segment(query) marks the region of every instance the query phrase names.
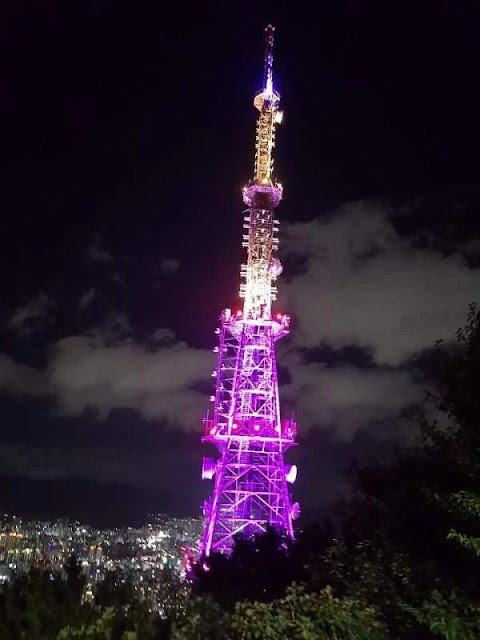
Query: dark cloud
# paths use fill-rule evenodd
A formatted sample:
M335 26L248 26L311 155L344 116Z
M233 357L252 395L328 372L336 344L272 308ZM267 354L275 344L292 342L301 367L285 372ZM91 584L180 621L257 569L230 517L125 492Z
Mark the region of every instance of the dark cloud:
M286 251L303 252L308 258L308 269L281 287L282 296L297 321L293 329L292 342L299 347L315 347L324 341L337 350L351 344L371 350L376 364L398 366L413 354L430 346L438 339L451 337L464 320L469 303L477 297L480 280L480 270L469 267L460 251L446 256L429 248L419 248L396 232L388 210L366 203L347 204L328 218L285 226L282 241Z
M170 343L175 340L175 335L173 331L169 329L165 328L157 328L153 333L150 339L153 345L157 345L161 344Z
M15 501L9 495L2 497L2 508L24 513L38 513L84 517L87 521L107 515L111 518L130 518L145 521L147 513L162 510L174 514L198 514L200 506L208 493L208 486L200 482L202 447L198 434L169 428L161 420L145 421L137 411L113 410L102 422L101 429L91 413L87 412L78 417L54 416L45 408L28 411L26 402L15 408L15 400L2 398L0 402L4 418L15 418L16 430L4 430L5 441L0 443L0 462L2 487L8 492L18 481L20 494ZM65 498L70 493L71 504ZM108 504L101 504L107 498Z
M205 410L205 396L195 390L195 385L207 377L213 364L213 357L209 352L188 347L185 343L179 342L152 351L138 344L118 344L110 346L103 345L86 336L75 336L58 341L54 346L52 358L47 369L48 385L56 399L58 410L63 413L77 415L87 408L93 409L103 417L113 408L134 408L147 418L165 418L169 423L191 428L197 426Z
M15 308L6 321L6 327L17 334L22 337L29 337L37 331L45 328L51 325L54 321L57 306L56 302L45 293L41 291L25 304Z
M98 297L99 293L98 289L91 287L83 292L80 297L78 304L78 311L82 312L89 308L93 301Z
M160 262L158 270L159 274L173 274L178 270L179 266L179 260L172 258L164 257Z
M394 432L402 412L422 402L426 389L424 378L414 374L414 356L429 348L438 338L451 338L464 319L469 302L475 298L480 280L480 272L465 263L461 250L446 256L397 233L392 221L392 211L376 203L352 203L344 206L329 217L285 226L282 240L289 253L305 257L305 267L279 287L286 308L293 313L295 321L290 339L279 348L279 363L286 372L281 394L285 406L295 408L301 428L330 428L341 439L351 439L354 434L389 419ZM170 424L197 429L204 411L210 370L214 363L212 353L177 340L169 328L159 328L143 340L137 337L125 312L111 311L84 333L61 338L48 346L49 358L45 369L39 370L3 356L1 362L2 387L12 394L51 395L60 414L79 415L88 408L102 418L118 408L134 409L147 419L162 418ZM84 292L85 304L95 295L95 289Z
M136 410L147 419L162 418L172 424L187 428L198 428L206 408L206 396L198 390L198 385L209 376L209 372L214 364L213 355L207 351L190 348L185 343L177 342L151 349L131 341L106 343L99 332L91 336L81 335L64 338L50 346L51 357L44 372L20 363L4 355L0 356L0 388L10 394L35 395L47 395L54 398L57 412L67 415L78 415L90 408L102 419L112 410L118 408L130 408Z
M340 439L350 439L357 433L381 422L393 438L401 433L402 415L423 401L427 387L424 376L415 375L414 357L430 347L439 339L452 339L457 328L464 323L469 303L477 297L480 281L480 271L466 262L461 248L447 256L427 245L421 246L413 238L400 235L393 224L393 211L379 204L363 202L347 204L326 218L284 226L282 240L285 252L304 257L303 268L280 287L282 302L294 317L292 334L278 361L289 370L290 382L283 388L283 396L296 411L301 427L331 428Z
M18 362L12 358L4 354L0 354L0 391L15 395L24 395L29 396L44 395L48 393L48 385L43 374L39 371L25 364Z
M105 265L109 265L114 264L115 260L113 256L109 251L104 248L101 236L97 233L95 233L90 244L88 246L85 253L85 257L88 262L95 264Z
M134 343L134 336L130 321L125 313L109 309L103 314L103 318L88 329L88 335L94 339L95 344L108 346L118 344L128 345Z
M332 429L338 439L350 439L359 431L366 429L373 423L390 419L390 428L393 437L398 429L399 417L404 409L421 402L425 393L424 387L413 380L411 374L404 370L363 369L346 366L331 369L316 363L306 364L299 355L292 353L283 362L289 369L292 381L282 389L284 400L288 400L295 409L300 428L309 428L313 426L324 429Z
M68 302L64 300L61 317L73 320L69 328L58 323L56 333L37 348L44 354L34 360L8 353L0 354L0 390L12 396L49 397L54 412L59 415L77 416L86 411L93 412L97 419L104 420L114 409L132 409L148 420L160 419L171 425L189 429L200 429L203 414L208 406L204 380L209 381L214 359L213 352L191 347L177 338L171 329L163 327L138 331L133 326L126 309L129 302L126 291L121 300L109 293L107 287L102 286L105 265L112 274L111 266L121 261L104 249L100 235L95 233L86 253L87 260L102 268L92 281L96 285L84 289L80 295L72 296L74 313L69 314ZM41 292L27 304L14 310L8 321L8 327L21 334L47 322L55 305L45 293ZM178 261L171 257L160 260L158 275L164 278L177 271ZM71 275L67 269L62 275L62 289L69 292L72 287L68 281Z

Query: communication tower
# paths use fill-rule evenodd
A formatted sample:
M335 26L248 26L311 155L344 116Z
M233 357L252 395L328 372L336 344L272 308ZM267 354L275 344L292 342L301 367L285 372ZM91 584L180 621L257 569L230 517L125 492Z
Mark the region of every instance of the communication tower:
M240 296L244 299L243 310L235 313L228 309L222 312L217 332L219 339L217 366L212 375L216 378L216 393L210 398L214 404L213 416L205 419L206 432L203 441L214 444L220 453L218 460L203 458L202 478L214 480L213 495L204 505L205 526L201 549L207 556L212 552L230 553L236 533L249 534L265 531L269 524L293 538L292 520L301 512L298 503L292 504L287 484L295 481L297 468L284 463L284 453L295 442L296 424L292 419L281 423L275 350L275 342L289 333L290 317L280 313L272 315L272 303L276 298L276 287L272 284L282 272L282 266L275 254L278 248L278 221L273 214L282 197L282 185L274 178L275 125L282 123L283 113L280 109L280 96L273 85L273 53L274 29L270 24L266 29L266 44L263 88L253 99L258 112L256 135L254 177L243 189L243 201L248 207L244 220L243 246L247 251L247 262L241 266Z

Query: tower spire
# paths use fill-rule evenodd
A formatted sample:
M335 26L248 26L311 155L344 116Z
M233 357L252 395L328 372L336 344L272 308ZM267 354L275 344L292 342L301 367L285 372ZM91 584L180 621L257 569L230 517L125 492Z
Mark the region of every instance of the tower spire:
M265 30L264 87L255 95L254 105L259 111L256 128L254 177L243 190L243 200L250 210L250 215L245 226L249 231L249 235L244 237L244 245L248 250L247 264L242 265L241 275L247 280L240 286L240 294L244 299L244 317L256 318L261 317L267 319L271 317L271 305L276 296L276 288L271 284L281 273L280 261L272 256L278 245L276 234L278 227L273 217L273 210L279 204L283 192L282 185L276 181L273 172L274 167L275 127L283 120L283 113L280 109L280 94L273 88L273 56L274 26L268 25Z
M272 95L273 91L273 55L274 35L275 29L272 25L268 25L265 29L265 52L264 75L264 90L267 95Z
M213 419L207 417L204 441L216 445L220 455L219 460L204 457L202 475L203 479L216 479L213 494L203 507L206 521L201 550L208 556L213 551L230 552L236 533L249 534L264 531L270 524L293 538L293 519L299 515L299 503L292 504L287 484L296 481L296 466L284 465L284 452L295 442L296 424L292 419L281 423L275 351L275 342L289 332L289 317L283 313L272 317L272 303L275 299L277 289L271 284L281 273L281 263L274 255L278 247L278 220L274 219L274 210L282 198L282 186L273 178L273 150L275 142L275 125L281 122L283 113L279 110L280 96L273 86L273 28L270 24L266 29L264 85L254 98L254 105L259 111L257 123L255 168L253 179L243 188L243 199L249 209L244 221L243 245L247 250L247 262L241 266L241 276L245 279L240 288L240 296L244 298L243 312L232 313L228 308L221 315L221 324L216 332L219 336L217 369L212 374L216 381Z
M263 88L255 95L254 105L260 113L258 118L257 125L254 181L258 184L273 185L272 177L274 160L273 155L273 149L275 145L275 125L281 123L283 118L283 113L280 109L280 95L273 87L273 60L274 28L271 24L265 28L265 45L264 78ZM279 196L281 198L281 185Z

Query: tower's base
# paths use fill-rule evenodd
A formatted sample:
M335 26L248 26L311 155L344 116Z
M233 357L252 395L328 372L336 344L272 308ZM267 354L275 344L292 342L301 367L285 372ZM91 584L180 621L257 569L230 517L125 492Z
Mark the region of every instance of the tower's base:
M282 451L278 447L278 443L258 442L245 438L232 441L223 453L216 466L217 472L214 494L205 506L207 520L202 549L208 555L212 552L230 553L235 537L239 533L246 536L266 531L268 524L284 532L293 539L292 512L287 484L287 477L291 467L286 468Z

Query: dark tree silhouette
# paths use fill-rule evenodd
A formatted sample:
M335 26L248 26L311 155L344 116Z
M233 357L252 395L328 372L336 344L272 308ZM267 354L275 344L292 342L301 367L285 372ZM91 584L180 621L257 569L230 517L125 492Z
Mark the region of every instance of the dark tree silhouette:
M480 556L472 551L480 535L480 350L480 314L472 305L466 326L458 331L456 344L438 343L429 358L429 375L436 388L427 398L425 415L434 416L421 420L418 446L398 452L392 463L353 467L350 473L355 497L344 505L341 541L330 550L325 564L326 578L340 594L357 595L380 607L394 638L480 638L480 613L475 608L480 596Z
M4 588L0 595L0 639L5 640L16 640L24 638L30 640L54 640L62 626L88 621L90 617L89 608L82 605L81 601L84 584L84 579L80 572L80 566L72 556L65 566L66 578L60 574L33 568L26 574L20 575Z
M288 536L272 527L268 527L265 533L255 534L250 537L237 536L230 556L214 553L208 558L203 557L195 568L194 585L194 594L199 596L210 595L225 608L231 608L236 602L246 600L264 602L269 602L282 596L287 588L292 582L305 580L306 574L293 550L293 544Z

